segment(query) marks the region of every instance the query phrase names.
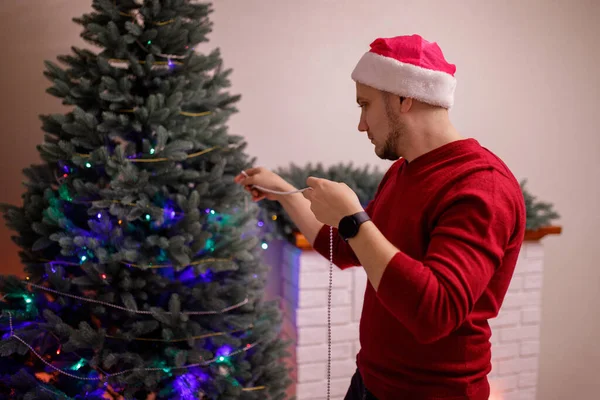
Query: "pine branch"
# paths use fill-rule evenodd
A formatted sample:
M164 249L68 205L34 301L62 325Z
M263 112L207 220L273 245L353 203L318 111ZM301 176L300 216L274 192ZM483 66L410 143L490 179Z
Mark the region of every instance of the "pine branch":
M526 228L529 230L536 230L545 227L550 226L554 220L560 218L560 216L554 209L553 204L546 202L538 201L536 196L533 196L525 187L527 183L527 179L523 179L520 183L525 202L527 218L527 224Z

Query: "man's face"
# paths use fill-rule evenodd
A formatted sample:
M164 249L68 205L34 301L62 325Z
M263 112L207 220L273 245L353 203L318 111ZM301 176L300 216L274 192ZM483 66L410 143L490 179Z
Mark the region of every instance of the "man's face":
M357 102L361 109L360 121L357 129L362 132L367 132L368 137L371 141L375 148L375 153L379 158L394 161L400 157L399 153L402 139L405 135L406 127L400 120L399 102L399 98L395 96L362 84L356 83Z

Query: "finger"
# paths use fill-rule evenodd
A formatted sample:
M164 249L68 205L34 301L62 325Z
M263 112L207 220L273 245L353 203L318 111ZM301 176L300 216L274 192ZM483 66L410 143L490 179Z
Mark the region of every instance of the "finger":
M314 187L314 185L316 185L318 181L318 178L311 176L309 176L306 181L306 185L310 187Z
M326 179L320 178L312 176L309 176L306 181L306 185L310 187L317 187L325 183L326 182L330 182Z
M234 179L235 183L240 183L252 176L260 172L260 167L255 167L257 168L251 168L244 170L241 171Z
M263 198L267 195L261 191L252 187L253 186L245 186L245 190L248 192L249 192L253 199L256 198Z
M265 193L251 186L246 186L245 189L246 191L250 193L250 194L253 198L258 197L265 197L266 195Z
M244 175L244 173L249 176L251 176L255 175L260 172L262 168L260 167L252 167L254 168L249 168L245 170L243 170L241 174Z
M241 183L245 178L246 177L242 174L239 174L234 177L234 182L237 183Z
M246 186L251 186L255 184L255 182L256 178L254 176L250 176L248 177L242 176L241 181L240 179L240 184L242 184Z
M261 192L255 189L251 191L252 199L255 203L256 202L263 200L266 196Z

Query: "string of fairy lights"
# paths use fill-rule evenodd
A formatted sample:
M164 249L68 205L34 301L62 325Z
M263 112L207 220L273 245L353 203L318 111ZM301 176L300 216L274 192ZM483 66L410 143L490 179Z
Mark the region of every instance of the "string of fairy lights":
M86 298L81 296L74 295L39 285L33 283L29 281L21 281L21 283L25 284L37 289L61 296L72 298L76 300L93 303L131 313L143 315L153 315L155 311L148 311L133 309L98 300ZM195 311L183 311L179 313L183 315L194 316L211 315L222 314L239 308L249 303L249 298L245 298L245 299L233 305L227 307L221 310ZM163 311L168 314L172 314L171 312Z
M16 339L28 348L37 358L54 371L66 376L76 379L87 381L102 381L128 373L138 372L143 371L147 372L156 371L167 371L187 369L198 367L205 367L216 362L223 362L228 358L246 352L259 344L260 340L248 344L242 348L198 363L175 367L160 367L127 369L122 371L110 374L105 373L95 377L90 377L78 376L53 365L35 350L36 349L14 332L12 311L3 310L0 318L8 314L9 319L10 337ZM132 313L141 314L153 314L149 311L137 310L102 301L91 299L62 292L26 281L21 281L22 284L57 295L72 298L80 301L97 304ZM228 332L216 332L184 338L167 340L162 339L144 338L129 338L106 335L106 337L114 339L147 341L162 342L175 342L204 339L206 338L247 331L254 326L250 325L245 329L241 329ZM179 314L185 315L202 315L221 314L226 313L241 307L248 303L247 297L243 301L220 310L200 311L184 311ZM257 387L244 388L241 390L261 390L267 388L264 386L255 386ZM84 363L81 359L73 369L78 370ZM33 303L29 297L24 300L28 304ZM60 346L57 352L60 355ZM7 295L0 299L3 300Z
M187 160L195 158L206 154L218 149L225 151L230 151L235 149L235 147L229 147L215 146L210 148L193 153L187 155L186 158ZM152 163L174 161L166 157L156 157L154 158L128 158L128 162L135 163ZM91 154L83 154L77 153L75 155L84 159L91 158ZM89 162L86 162L85 167L88 168L92 168L93 165ZM150 155L155 154L156 150L152 148L150 151Z
M8 312L10 320L10 336L22 343L39 359L52 370L69 377L86 381L103 380L121 375L138 371L167 371L207 366L215 362L225 360L223 355L215 358L197 363L179 367L161 367L130 369L111 374L103 374L97 377L85 377L79 376L54 366L38 353L34 348L18 335L14 333L12 325L12 314ZM31 287L57 295L67 297L86 302L94 303L128 312L149 315L153 312L136 310L110 303L87 298L66 293L32 283L28 280L20 282ZM215 332L194 336L169 340L146 338L127 338L110 335L104 335L108 338L114 339L148 341L165 342L172 342L196 340L250 330L252 325L245 329L229 332ZM181 312L181 314L192 315L205 315L225 313L241 307L249 302L247 298L240 302L220 310ZM198 265L213 262L233 261L231 257L228 258L206 258L191 262L190 265ZM167 268L173 266L168 264L144 266L126 262L121 262L127 266L139 268ZM260 341L257 341L242 348L230 353L228 357L245 352L258 345ZM65 261L57 261L41 260L53 265L66 265L77 266L82 264ZM266 389L265 385L253 387L242 388L243 391L253 391ZM124 203L129 206L139 206L133 203ZM162 159L154 159L149 162L158 162ZM79 369L81 362L73 369ZM213 209L206 212L215 214ZM191 154L190 157L197 156L201 154ZM154 207L158 209L165 210L160 207ZM119 203L119 201L113 200L112 202ZM102 278L107 278L103 273Z
M224 361L226 357L231 357L248 351L259 344L260 340L248 344L244 347L231 352L226 356L219 356L212 359L199 362L200 363L189 364L182 366L159 367L147 368L136 368L128 369L114 373L107 373L92 377L88 377L78 376L55 366L50 363L29 344L23 339L19 335L15 334L13 327L12 312L6 311L9 319L10 337L20 342L25 346L42 362L51 369L63 375L76 379L84 381L105 381L109 379L129 373L138 372L160 372L158 371L169 372L175 370L184 370L194 368L205 367L211 364ZM242 388L243 391L249 390L252 391L265 389L265 386L255 386L257 387ZM4 312L0 316L4 316Z

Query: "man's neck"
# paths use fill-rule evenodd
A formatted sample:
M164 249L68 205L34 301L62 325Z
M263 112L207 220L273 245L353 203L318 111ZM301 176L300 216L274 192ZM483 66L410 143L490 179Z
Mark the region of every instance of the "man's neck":
M411 132L410 137L408 142L403 150L402 155L405 160L409 162L435 149L455 141L463 139L459 133L450 122L447 117L441 116L441 117L428 119L417 129Z

